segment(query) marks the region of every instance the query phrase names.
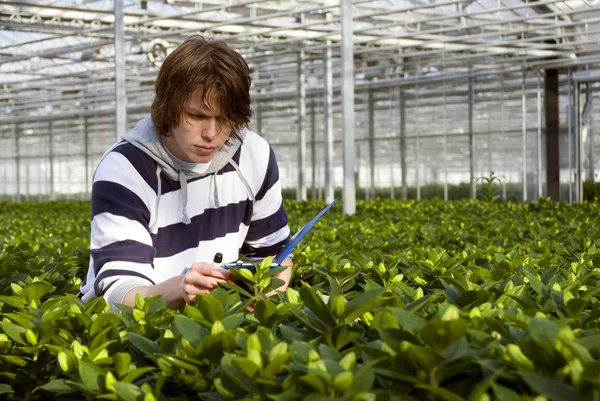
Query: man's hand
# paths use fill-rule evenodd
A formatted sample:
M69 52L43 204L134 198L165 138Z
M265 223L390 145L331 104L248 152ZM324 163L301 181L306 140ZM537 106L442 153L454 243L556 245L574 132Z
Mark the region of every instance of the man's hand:
M213 264L201 263L194 263L189 269L181 278L181 284L178 291L182 299L189 304L193 304L195 297L199 294L208 294L218 287L218 282L234 282L233 274L228 270Z
M189 304L193 303L195 298L199 294L208 294L218 287L218 282L233 281L233 276L231 272L217 265L205 263L194 263L185 274L176 276L156 285L132 288L124 297L122 303L128 306L135 306L135 295L139 293L142 297L146 297L156 295L161 295L169 308L176 309L183 309L186 303Z
M282 286L267 294L269 297L276 294L275 290L276 291L285 291L288 287L290 283L292 275L293 265L291 258L286 258L279 266L285 266L288 268L282 272L275 275L274 277L283 280L284 284Z

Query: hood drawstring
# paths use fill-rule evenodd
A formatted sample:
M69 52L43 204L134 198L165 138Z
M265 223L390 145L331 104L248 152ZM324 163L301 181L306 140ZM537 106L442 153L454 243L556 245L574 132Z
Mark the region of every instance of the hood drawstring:
M237 163L233 159L228 162L233 166L237 173L239 178L245 186L250 197L252 201L255 201L255 197L248 182L242 174ZM217 181L216 177L218 172L214 172L211 178L213 182L213 197L214 203L216 207L220 207L219 192L218 194Z
M149 221L149 229L150 233L152 233L158 222L158 218L159 204L161 193L161 180L160 176L161 170L160 166L157 165L156 171L157 183L157 194L155 202L155 212L152 217L154 220Z
M181 187L182 209L182 222L187 225L191 224L191 219L188 217L187 210L188 193L187 188L187 181L183 170L179 170L178 173L179 180Z
M214 172L211 177L213 182L213 197L214 203L216 207L220 207L220 203L217 186L217 182L216 178L217 172Z
M245 186L251 199L254 203L255 197L249 184L245 178L242 174L237 163L233 160L228 161L234 168L237 172L238 176Z
M183 170L178 170L178 176L181 188L182 212L182 222L187 225L191 224L191 220L188 215L187 210L188 195L187 184L187 180ZM154 220L149 223L150 231L151 233L153 231L158 222L158 216L159 202L161 194L161 181L160 177L161 169L158 165L156 172L158 184L157 194L155 206ZM237 163L231 159L229 163L233 166L242 182L245 186L252 201L255 201L255 197L248 182L242 174ZM210 175L213 182L213 199L216 207L220 207L220 202L216 177L217 171Z

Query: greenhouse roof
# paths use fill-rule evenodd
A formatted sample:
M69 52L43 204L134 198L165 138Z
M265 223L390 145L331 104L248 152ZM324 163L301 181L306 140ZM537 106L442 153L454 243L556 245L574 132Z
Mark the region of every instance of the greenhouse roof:
M484 0L475 1L391 0L366 1L358 0L353 3L355 84L358 88L400 86L466 76L494 77L500 72L557 68L574 70L600 62L600 8L597 0L556 1ZM299 50L303 48L308 90L322 87L323 54L329 45L333 49L334 80L338 78L341 31L339 2L323 0L267 1L260 0L228 1L126 0L124 17L127 88L130 107L145 107L151 101L154 79L163 57L188 36L197 34L224 39L243 54L253 71L253 97L260 98L294 96L297 90L288 84L296 80ZM97 107L111 109L114 89L114 53L113 2L80 0L43 1L5 0L0 5L0 108L13 117L48 115L80 108L92 96Z

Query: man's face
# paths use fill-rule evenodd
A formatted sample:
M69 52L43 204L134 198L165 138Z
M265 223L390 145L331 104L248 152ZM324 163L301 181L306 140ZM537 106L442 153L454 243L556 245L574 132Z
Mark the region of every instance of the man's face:
M207 96L207 105L203 101L203 93L202 89L196 89L191 94L188 101L183 108L183 117L181 123L171 129L170 135L164 138L164 143L173 155L183 161L197 163L208 163L216 153L224 144L229 137L233 127L229 124L224 122L217 97L214 91Z

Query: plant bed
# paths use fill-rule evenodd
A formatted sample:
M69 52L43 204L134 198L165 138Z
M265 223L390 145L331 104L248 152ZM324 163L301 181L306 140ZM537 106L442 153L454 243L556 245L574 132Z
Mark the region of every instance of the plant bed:
M242 399L285 401L302 400L537 400L600 400L600 252L600 204L587 202L571 206L543 199L539 202L500 202L490 201L358 201L355 216L342 216L339 205L320 221L295 251L292 287L269 298L264 295L273 284L268 276L268 259L255 275L240 274L240 278L254 283L255 293L247 294L230 284L198 299L179 313L167 308L159 297L137 298L135 307L120 306L120 313L110 313L102 297L83 304L77 295L89 258L89 204L84 202L0 203L0 394L6 400L217 400ZM299 203L286 201L292 232L325 205L317 201Z

